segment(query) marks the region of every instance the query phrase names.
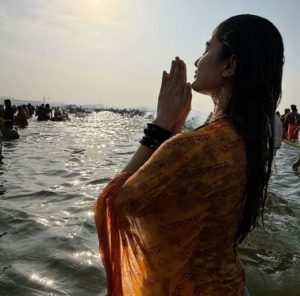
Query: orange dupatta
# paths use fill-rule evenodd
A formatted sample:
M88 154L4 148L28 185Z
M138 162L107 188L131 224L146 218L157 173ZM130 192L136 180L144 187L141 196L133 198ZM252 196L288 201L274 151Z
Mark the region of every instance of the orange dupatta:
M239 260L231 267L235 254L232 246L242 204L246 164L243 141L230 126L227 121L224 121L206 126L198 130L177 135L162 145L136 173L122 173L115 176L99 195L95 208L95 218L100 244L100 251L107 274L108 295L133 295L213 295L204 293L205 289L211 289L204 281L211 282L211 275L206 272L198 278L197 273L201 273L201 269L193 267L199 258L205 262L205 254L195 255L201 251L201 237L208 240L212 237L208 232L216 226L216 232L220 225L213 225L220 222L228 232L224 238L224 247L229 242L225 252L220 246L220 256L229 258L224 266L230 266L230 272L236 279L228 282L228 293L215 295L242 295L245 279ZM223 204L220 214L214 199L221 192L225 197L230 196L231 200ZM234 182L230 182L232 175L236 178ZM215 248L214 240L211 244L211 249ZM234 294L229 294L232 289L236 290ZM212 216L217 209L218 216ZM221 232L218 237L223 240ZM210 250L206 258L211 256ZM199 294L201 288L203 293Z

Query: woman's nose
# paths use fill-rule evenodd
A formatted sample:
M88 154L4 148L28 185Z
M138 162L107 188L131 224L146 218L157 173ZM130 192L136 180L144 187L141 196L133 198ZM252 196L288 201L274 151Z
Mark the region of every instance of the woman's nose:
M199 57L194 63L194 64L197 68L198 66Z

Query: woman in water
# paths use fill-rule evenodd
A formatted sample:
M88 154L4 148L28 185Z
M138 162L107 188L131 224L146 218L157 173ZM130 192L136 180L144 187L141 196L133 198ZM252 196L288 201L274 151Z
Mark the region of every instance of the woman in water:
M236 250L238 245L256 225L260 213L263 213L273 157L273 135L275 111L281 96L281 84L284 59L282 37L274 25L266 19L252 15L238 15L225 20L214 30L203 54L195 63L196 69L195 79L192 84L186 82L186 65L177 57L172 63L170 73L164 72L158 101L157 118L144 129L145 134L138 149L122 172L116 175L100 194L95 207L95 219L99 238L102 260L107 273L108 295L156 295L245 295L245 272ZM207 124L193 131L180 132L191 107L191 89L197 92L210 95L215 105L214 111Z

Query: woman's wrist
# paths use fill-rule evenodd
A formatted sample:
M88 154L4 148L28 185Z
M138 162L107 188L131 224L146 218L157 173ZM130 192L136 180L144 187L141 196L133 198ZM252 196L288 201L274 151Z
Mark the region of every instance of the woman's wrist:
M164 120L156 118L152 123L158 126L167 131L172 132L172 128L173 124L171 124L168 122Z

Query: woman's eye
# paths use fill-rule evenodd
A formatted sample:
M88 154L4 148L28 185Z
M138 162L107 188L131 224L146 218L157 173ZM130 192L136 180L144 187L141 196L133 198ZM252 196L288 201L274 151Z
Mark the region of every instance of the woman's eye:
M203 54L201 55L205 55L209 50L211 46L210 42L206 42L205 45L205 50Z

